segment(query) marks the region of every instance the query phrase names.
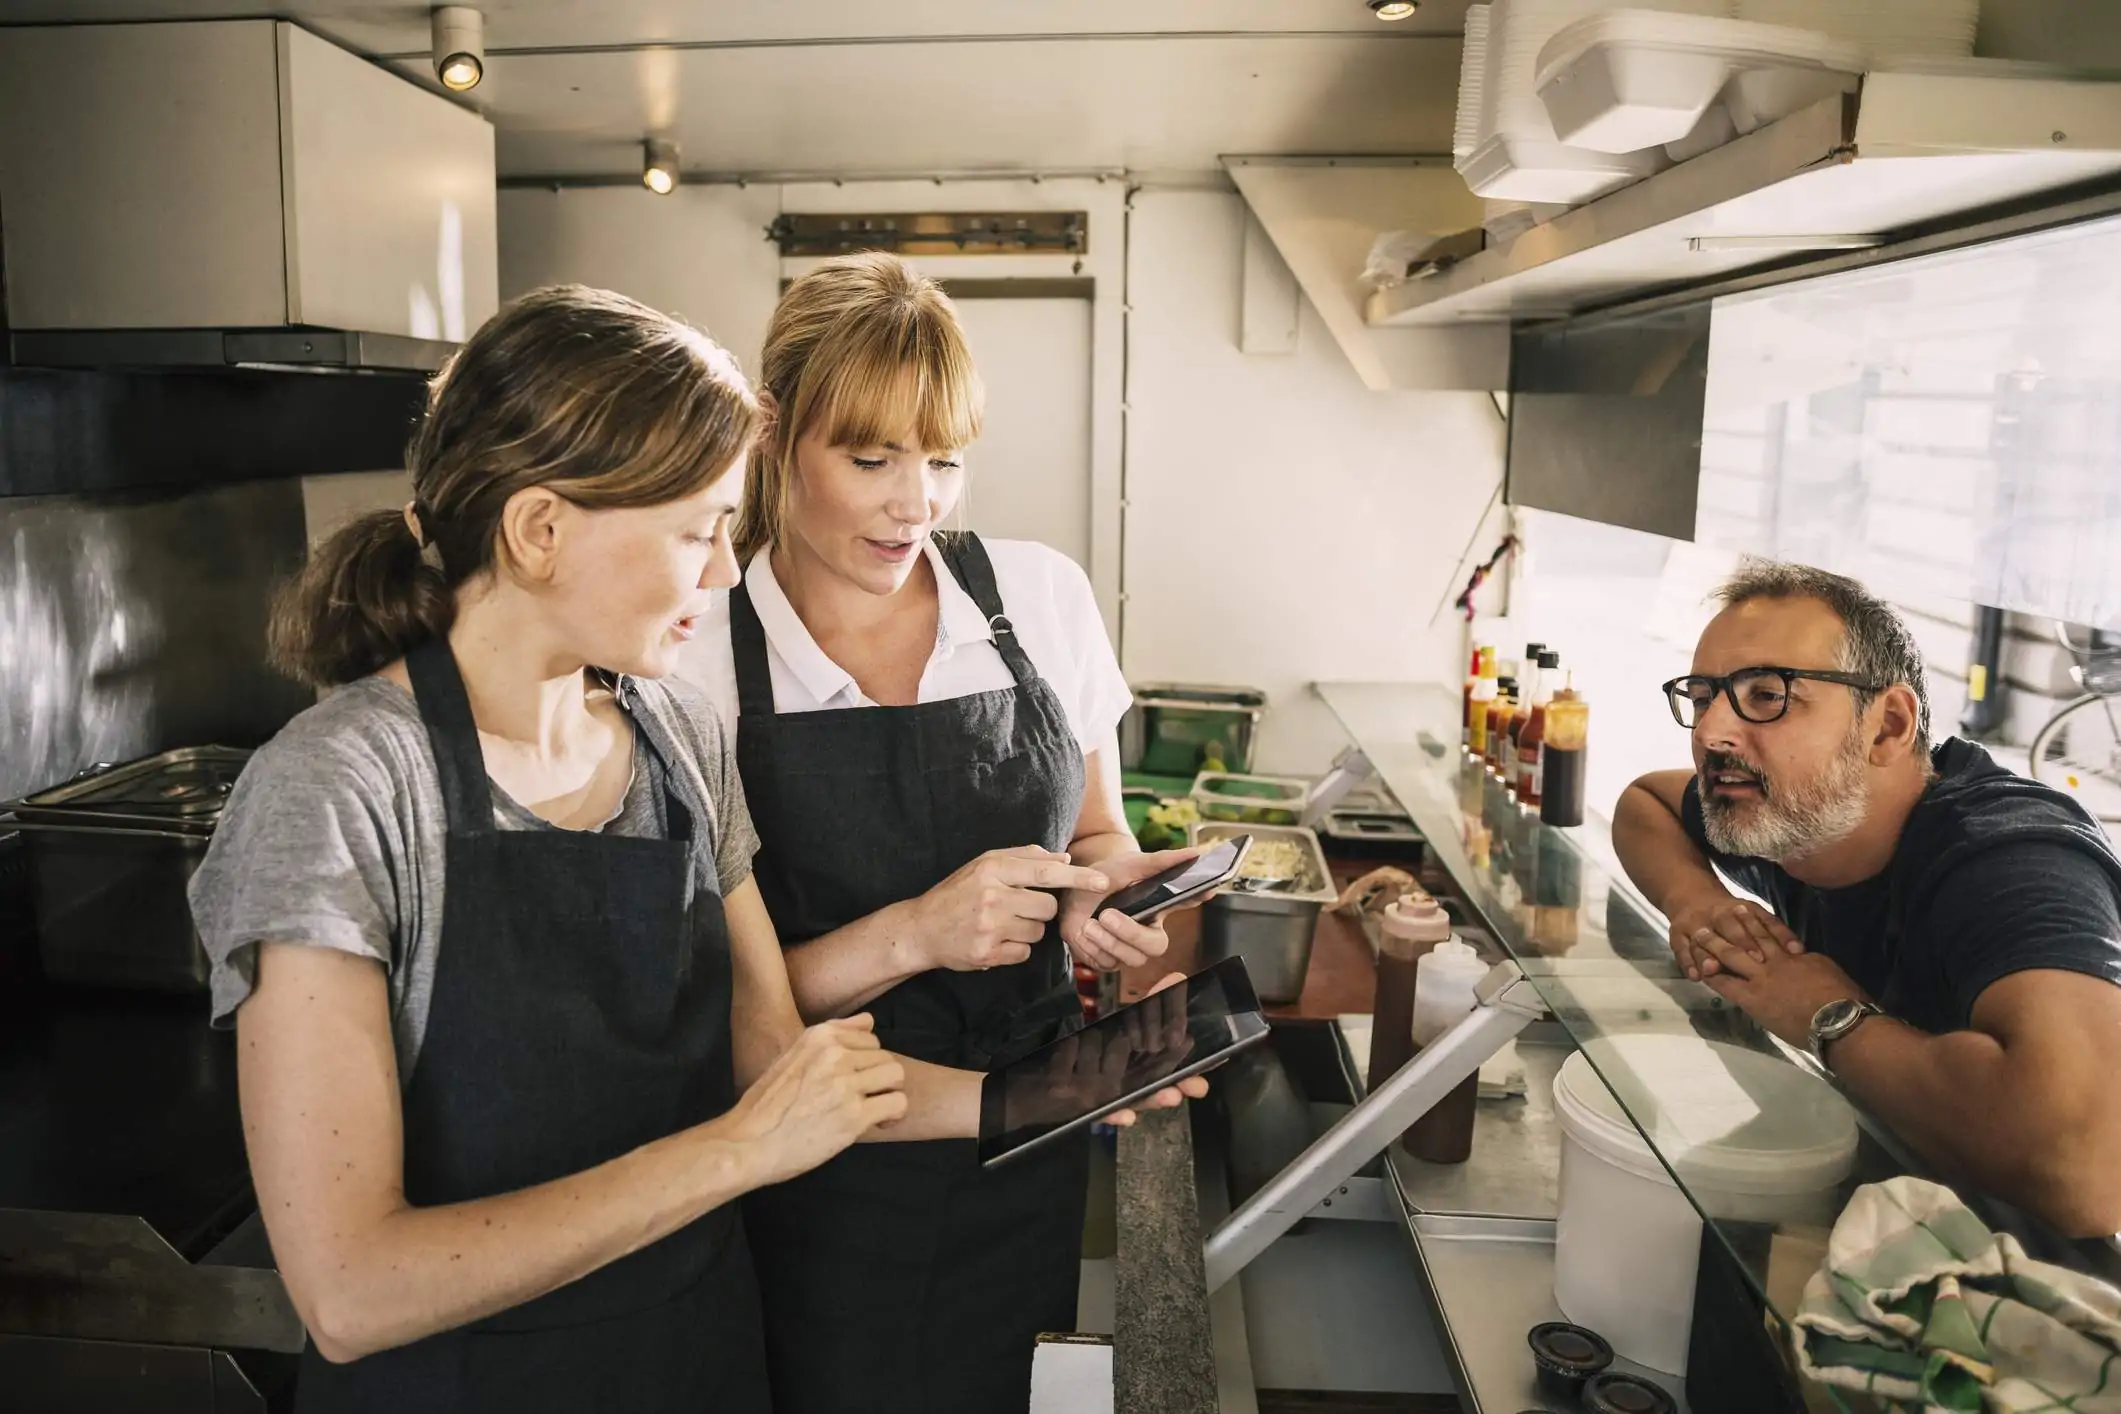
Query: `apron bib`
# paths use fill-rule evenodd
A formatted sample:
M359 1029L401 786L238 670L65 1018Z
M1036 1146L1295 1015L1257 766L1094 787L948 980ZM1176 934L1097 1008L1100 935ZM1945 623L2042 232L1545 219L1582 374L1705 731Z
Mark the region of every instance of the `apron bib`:
M423 1049L403 1103L406 1198L419 1206L474 1200L575 1173L723 1113L733 1102L730 956L721 900L693 877L693 814L670 783L674 752L649 713L634 714L661 769L669 839L657 840L569 830L501 831L465 689L446 641L417 647L405 660L442 779L448 834L441 946ZM768 1408L756 1284L735 1206L727 1204L657 1242L550 1293L476 1323L339 1366L305 1351L296 1401L301 1414L455 1414L571 1414L590 1409L761 1414Z
M1087 1135L991 1173L978 1168L974 1140L861 1144L799 1179L746 1197L745 1220L758 1259L777 1414L1020 1414L1027 1408L1033 1341L1040 1332L1074 1330L1088 1164ZM776 714L763 629L743 586L731 592L731 627L739 695L738 762L762 845L755 871L783 944L792 947L924 892L983 852L1031 844L1061 851L1073 836L1086 781L1083 753L1054 690L1039 676L1009 626L983 545L963 535L943 549L950 571L992 623L1013 687L917 705ZM1081 1027L1081 1009L1056 923L1022 964L975 973L935 970L905 981L870 1005L885 1047L909 1057L979 1071Z

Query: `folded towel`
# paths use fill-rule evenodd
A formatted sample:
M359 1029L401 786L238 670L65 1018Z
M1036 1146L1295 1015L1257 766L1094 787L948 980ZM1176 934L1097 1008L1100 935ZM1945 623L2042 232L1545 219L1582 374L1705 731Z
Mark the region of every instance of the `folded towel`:
M1944 1186L1906 1177L1858 1188L1833 1229L1825 1263L1808 1284L1794 1322L1799 1366L1812 1380L1867 1392L1903 1410L2032 1414L2037 1411L2121 1414L2121 1292L2094 1278L2030 1259L2012 1235L1993 1233Z

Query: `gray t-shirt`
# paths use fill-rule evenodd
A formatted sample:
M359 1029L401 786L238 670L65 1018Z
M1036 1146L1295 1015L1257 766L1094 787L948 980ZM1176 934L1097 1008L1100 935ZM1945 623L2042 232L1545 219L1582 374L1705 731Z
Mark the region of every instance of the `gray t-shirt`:
M373 676L345 685L297 717L247 763L189 891L194 919L210 961L214 1023L226 1027L254 986L258 944L270 942L326 947L376 959L386 968L401 1084L410 1084L425 1030L442 934L446 821L437 767L413 695L388 678ZM733 751L715 712L697 690L682 682L635 680L633 702L676 745L670 784L695 816L696 877L725 896L749 877L758 841L746 808ZM603 829L612 835L664 836L663 774L637 727L633 775L623 805ZM496 825L504 829L556 829L494 787Z

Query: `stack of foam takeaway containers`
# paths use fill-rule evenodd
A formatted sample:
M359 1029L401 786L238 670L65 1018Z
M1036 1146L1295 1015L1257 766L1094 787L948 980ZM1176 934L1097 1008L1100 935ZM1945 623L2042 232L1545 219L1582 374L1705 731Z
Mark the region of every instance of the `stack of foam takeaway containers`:
M1455 146L1458 168L1476 193L1495 202L1546 204L1547 213L1596 198L1856 84L1861 73L1880 60L1965 58L1972 50L1979 0L1497 0L1470 15Z

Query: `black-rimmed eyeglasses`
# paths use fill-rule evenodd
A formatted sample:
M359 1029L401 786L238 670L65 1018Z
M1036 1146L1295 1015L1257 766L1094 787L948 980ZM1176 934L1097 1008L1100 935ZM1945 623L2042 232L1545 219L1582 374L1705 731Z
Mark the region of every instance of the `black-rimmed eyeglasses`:
M1772 666L1742 668L1727 676L1695 675L1679 677L1662 685L1677 724L1693 730L1721 693L1741 719L1756 724L1768 724L1781 719L1788 711L1792 684L1802 679L1843 685L1864 692L1880 692L1888 685L1847 673Z

